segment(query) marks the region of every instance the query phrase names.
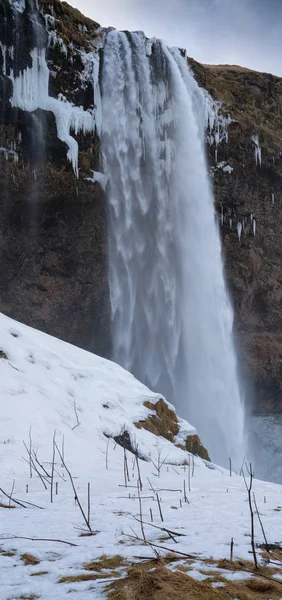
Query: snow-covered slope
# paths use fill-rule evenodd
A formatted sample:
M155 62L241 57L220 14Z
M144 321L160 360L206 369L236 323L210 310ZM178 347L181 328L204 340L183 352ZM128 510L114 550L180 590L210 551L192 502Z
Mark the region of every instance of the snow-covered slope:
M154 403L161 398L143 386L119 366L27 327L0 315L0 469L0 562L1 600L21 598L69 598L70 590L77 592L79 600L104 598L102 580L89 581L83 564L104 554L121 556L132 559L136 556L153 556L153 546L143 545L139 522L140 508L137 483L138 471L135 455L126 452L127 470L124 462L125 450L105 435L116 436L126 429L138 450L147 460L139 460L140 474L142 482L141 506L144 522L154 521L154 525L169 528L184 535L175 541L169 538L164 541L160 530L145 524L145 538L163 548L160 553L166 553L168 549L196 555L193 577L204 578L200 571L202 558L209 556L220 558L228 557L231 536L235 539L235 556L249 558L250 545L248 504L243 478L233 473L232 478L226 471L190 455L166 440L134 426L134 422L147 417L150 413L143 401ZM254 481L254 490L269 542L280 542L277 524L281 514L275 511L281 503L281 486ZM69 476L58 451L64 454L65 464L71 472L78 497L87 517L88 482L91 496L90 526L96 535L82 536L88 529L74 496ZM53 436L55 431L57 446L54 467L54 496L51 504L50 475L52 470ZM33 460L42 478L33 470L31 479L28 453L22 441L32 450ZM181 421L178 442L195 429ZM40 564L25 565L22 556L25 552L36 556ZM13 498L19 500L22 506L12 502L13 510L5 508L10 503L4 492L11 494ZM256 541L263 541L261 532L256 524ZM58 583L61 577L75 577L62 583ZM162 523L158 506L157 493L163 516ZM125 479L124 470L128 471L129 481ZM111 574L105 570L105 576L111 578Z

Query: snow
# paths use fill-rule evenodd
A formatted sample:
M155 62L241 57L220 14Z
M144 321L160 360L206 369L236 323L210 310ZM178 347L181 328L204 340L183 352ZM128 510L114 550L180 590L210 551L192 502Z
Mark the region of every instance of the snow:
M0 315L0 349L8 357L0 359L1 378L0 437L1 488L10 494L14 482L13 497L23 502L27 501L40 506L44 510L28 505L9 510L0 507L2 517L0 527L1 551L15 551L12 557L0 555L1 599L16 598L23 594L38 594L42 600L52 600L58 593L61 600L69 599L69 589L77 591L81 600L102 598L103 584L99 581L57 584L59 577L84 573L83 564L104 554L112 555L119 554L130 559L134 556L153 556L150 547L128 537L134 531L140 538L140 527L134 517L140 515L136 484L138 476L135 457L127 451L130 482L124 487L124 450L104 434L115 436L126 428L138 450L148 461L139 460L142 483L142 507L144 521L150 523L150 508L156 525L161 526L156 496L158 490L164 519L164 526L183 533L176 546L172 540L161 542L158 530L145 525L146 536L152 542L173 550L195 554L194 575L200 577L201 559L205 557L224 558L229 556L230 538L235 537L234 557L250 558L249 517L247 497L243 478L195 457L189 469L183 462L190 460L190 455L166 440L133 425L151 413L143 404L145 400L155 403L160 397L141 384L130 374L117 365ZM33 450L46 470L50 472L52 457L52 440L55 431L59 449L64 445L64 459L74 478L78 496L85 510L87 505L87 483L91 483L91 524L96 536L80 537L84 524L66 472L57 453L55 460L55 480L58 484L58 493L50 503L50 484L46 491L37 475L29 476L28 456L22 441L29 445L31 436ZM281 541L274 510L281 504L281 486L254 480L254 490L268 540L272 543ZM25 551L34 555L41 561L37 566L24 566L21 556ZM186 422L181 421L178 443L195 429ZM77 545L73 547L54 541L39 541L39 538L67 541ZM158 474L150 458L157 464L158 456L164 463ZM262 534L256 520L256 542L262 542ZM184 479L189 502L185 503L183 497ZM18 539L12 536L33 537L38 541ZM0 493L0 502L8 504L8 499ZM40 577L31 577L35 572L48 572ZM242 580L242 573L233 575Z
M19 158L18 154L14 149L10 148L0 147L0 156L2 155L4 156L6 160L10 160L12 157L12 159L14 162L18 162Z
M26 5L26 4L25 0L9 0L10 3L13 8L14 9L19 12L22 13L24 12Z
M93 183L99 183L103 190L105 190L107 183L107 178L103 173L96 171L92 170L93 175L92 176L91 178L86 178L86 181L89 181Z

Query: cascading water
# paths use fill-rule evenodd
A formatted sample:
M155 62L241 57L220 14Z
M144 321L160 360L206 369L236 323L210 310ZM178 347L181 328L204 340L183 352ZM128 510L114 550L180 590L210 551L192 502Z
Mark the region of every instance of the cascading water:
M105 42L102 70L102 128L101 135L103 166L108 181L109 225L109 277L112 312L113 344L113 359L132 372L149 387L164 394L177 408L180 413L194 423L214 462L226 464L231 452L234 465L243 459L243 412L236 371L236 359L232 339L233 313L225 287L220 242L206 162L204 144L204 98L178 50L170 50L159 41L151 45L142 34L109 32Z

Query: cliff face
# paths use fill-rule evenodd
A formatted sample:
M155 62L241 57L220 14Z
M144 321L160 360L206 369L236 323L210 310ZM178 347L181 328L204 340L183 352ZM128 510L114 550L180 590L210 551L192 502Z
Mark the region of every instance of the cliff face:
M8 315L60 338L98 353L105 354L109 347L109 309L107 279L107 255L105 201L104 193L99 184L87 180L93 178L92 170L99 170L99 143L95 131L87 133L70 131L72 138L78 142L79 178L75 174L73 166L67 158L68 145L57 137L57 124L52 110L36 108L40 101L35 104L33 113L12 104L22 104L11 99L13 92L12 78L31 65L30 53L34 47L38 49L47 47L47 58L50 71L49 96L64 95L66 100L85 110L93 108L93 87L85 76L85 53L94 47L93 40L97 37L98 25L71 8L57 2L41 2L43 12L48 12L48 18L38 12L32 2L28 2L25 11L13 10L8 0L0 0L0 205L1 209L0 230L0 310ZM45 18L50 33L46 32ZM57 118L64 118L64 112Z
M252 392L258 411L280 411L282 407L282 254L281 246L282 228L282 79L269 75L234 66L205 66L189 61L199 83L209 91L213 97L223 102L222 111L230 114L232 121L228 128L228 143L221 143L217 149L217 161L215 144L209 147L209 159L213 176L216 205L219 216L228 283L235 309L235 322L241 363L251 375L253 384Z
M109 323L109 298L107 278L107 236L105 196L96 173L100 169L98 123L91 131L87 125L87 114L95 115L97 101L92 71L96 68L90 56L99 56L98 48L103 32L99 26L59 0L40 0L40 13L32 0L0 0L0 266L0 310L10 316L70 342L101 354L108 354L110 346ZM267 74L256 73L239 67L219 67L203 66L190 59L190 65L200 85L222 102L221 113L232 118L228 128L228 140L217 145L215 131L207 147L225 256L227 280L235 308L235 324L241 361L251 375L257 410L282 410L282 320L281 316L282 288L282 251L280 245L282 228L282 80ZM13 78L32 66L30 51L37 47L36 60L42 61L40 50L47 49L46 57L49 69L49 97L56 98L60 94L68 112L73 105L77 110L71 118L67 134L58 135L65 113L37 99L31 111L13 91ZM75 152L76 146L79 174L77 178Z

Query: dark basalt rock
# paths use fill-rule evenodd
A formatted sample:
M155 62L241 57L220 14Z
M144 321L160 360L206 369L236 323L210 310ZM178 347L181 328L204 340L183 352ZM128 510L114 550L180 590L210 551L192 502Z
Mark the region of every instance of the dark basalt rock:
M85 180L99 165L99 140L91 135L78 135L80 178L76 178L71 164L67 159L67 145L58 139L55 119L52 113L38 109L33 113L11 107L12 82L3 72L2 52L0 50L0 147L7 151L0 150L0 205L1 209L0 230L0 310L11 317L84 348L103 355L109 353L109 299L107 277L107 250L105 200L104 193L100 186ZM45 47L47 43L44 16L34 9L33 2L28 2L24 13L13 12L8 0L0 0L0 40L8 45L15 44L14 60L9 53L7 60L7 73L13 68L15 75L31 64L30 51L34 46ZM57 87L53 86L54 96L60 91L71 101L78 99L77 105L90 106L93 89L89 86L82 87L79 77L83 67L80 59L64 68L64 55L55 47L48 50L50 70L55 64L60 72ZM54 8L56 16L60 6L65 14L67 8L56 1ZM13 151L7 152L10 148L17 149L17 162ZM79 23L79 12L74 10L75 18ZM72 74L77 66L77 79ZM91 22L94 31L98 25ZM75 92L79 80L79 93Z

